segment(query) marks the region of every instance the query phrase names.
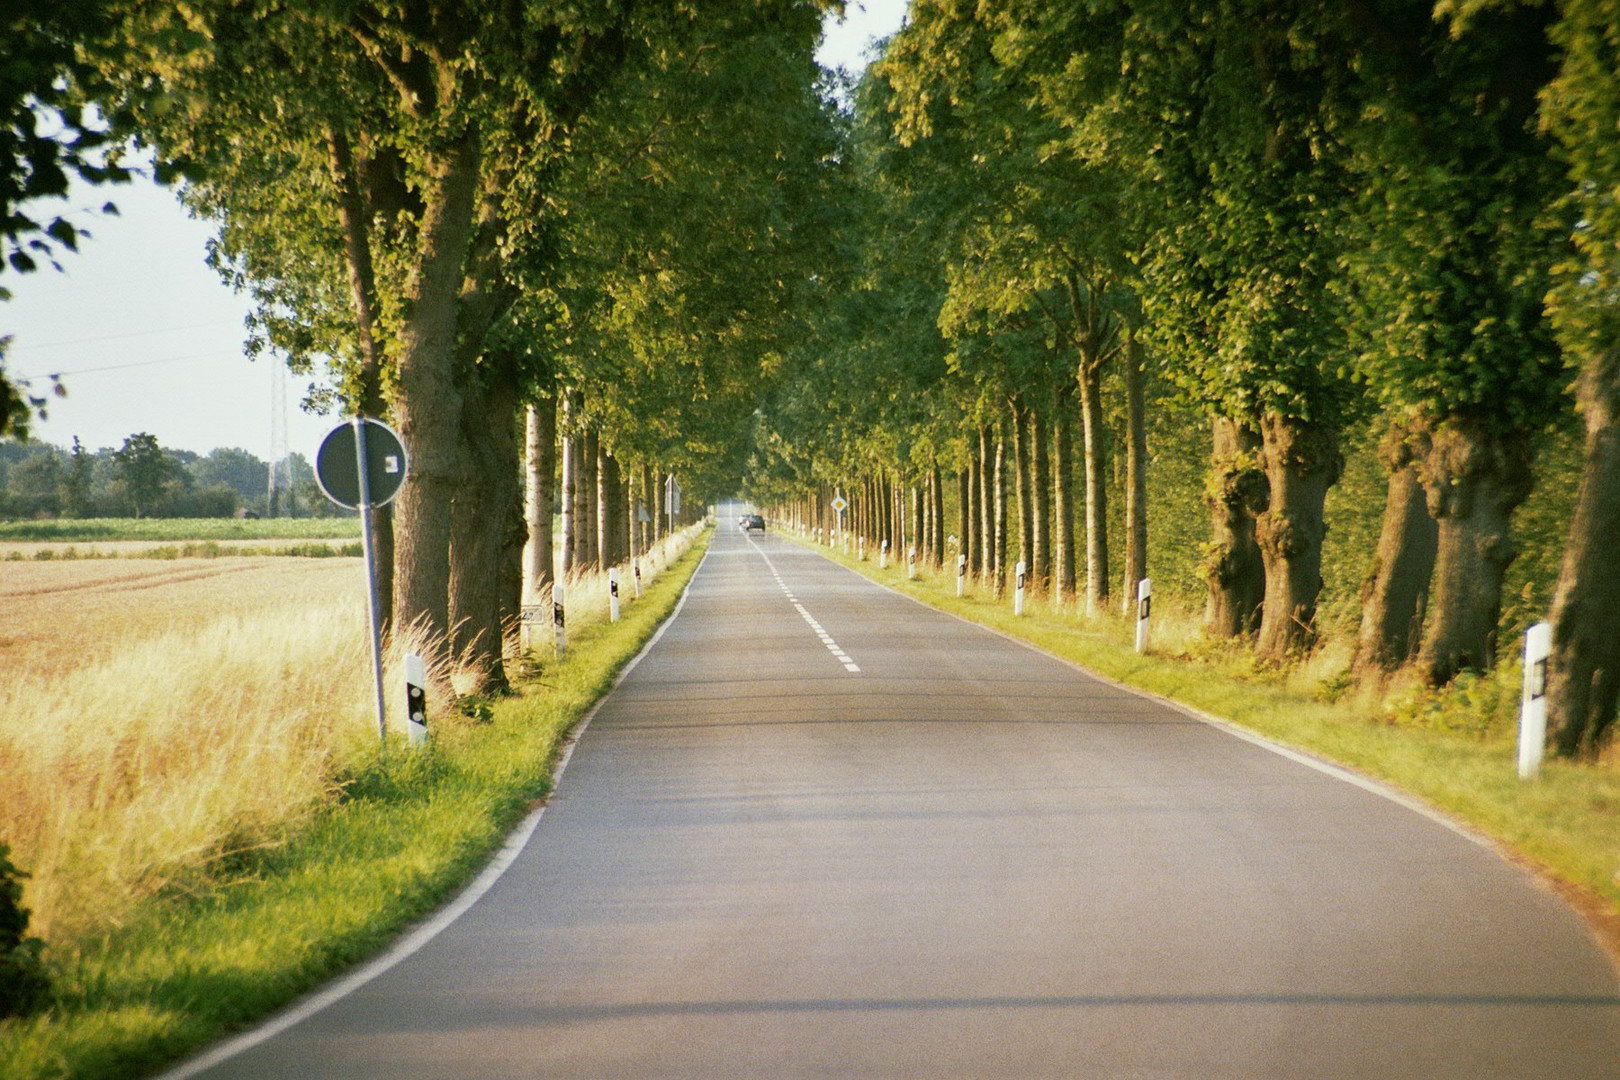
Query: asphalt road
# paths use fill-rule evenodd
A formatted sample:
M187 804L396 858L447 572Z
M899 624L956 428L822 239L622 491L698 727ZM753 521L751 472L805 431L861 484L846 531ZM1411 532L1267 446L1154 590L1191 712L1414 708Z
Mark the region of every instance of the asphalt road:
M1620 1077L1620 982L1584 925L1562 902L1483 846L1396 802L903 598L775 537L743 537L721 528L677 618L592 720L537 831L486 895L418 951L348 995L199 1075L222 1078L376 1078L382 1080L849 1078L1135 1080L1615 1080Z

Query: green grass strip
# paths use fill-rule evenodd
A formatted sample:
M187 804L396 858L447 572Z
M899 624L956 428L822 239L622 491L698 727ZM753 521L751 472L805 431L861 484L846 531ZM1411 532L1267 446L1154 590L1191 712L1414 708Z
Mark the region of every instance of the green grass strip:
M570 633L568 654L560 665L545 657L539 672L518 686L519 696L495 702L490 722L446 729L425 751L394 746L347 779L341 799L281 845L221 869L217 886L201 896L166 896L69 970L57 972L57 1005L38 1017L0 1023L0 1075L9 1080L116 1080L144 1075L264 1016L379 950L456 893L485 864L514 826L549 792L561 737L610 689L616 675L671 613L707 547L704 536L625 609L619 623L595 622Z
M173 541L315 539L359 539L359 521L357 517L338 518L214 519L62 519L33 521L0 521L0 541L74 542L119 541Z
M1540 875L1584 913L1609 951L1620 962L1620 770L1548 758L1535 782L1518 780L1515 736L1496 729L1480 734L1400 723L1385 706L1348 695L1333 701L1288 685L1235 659L1225 662L1134 651L1134 621L1117 615L1093 619L1055 613L1042 601L1029 601L1023 618L1013 615L1011 589L998 601L981 587L957 599L954 570L909 581L903 563L885 569L787 534L782 534L871 579L934 607L987 627L1118 682L1135 687L1259 734L1277 743L1351 769L1411 796L1498 845L1511 858Z

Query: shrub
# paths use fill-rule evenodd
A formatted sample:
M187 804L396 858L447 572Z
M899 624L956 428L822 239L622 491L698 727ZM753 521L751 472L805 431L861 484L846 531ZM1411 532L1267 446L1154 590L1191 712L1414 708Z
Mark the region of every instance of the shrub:
M30 913L21 903L22 881L28 876L11 862L9 845L0 844L0 1018L26 1013L42 1002L49 988L42 959L42 942L26 935Z

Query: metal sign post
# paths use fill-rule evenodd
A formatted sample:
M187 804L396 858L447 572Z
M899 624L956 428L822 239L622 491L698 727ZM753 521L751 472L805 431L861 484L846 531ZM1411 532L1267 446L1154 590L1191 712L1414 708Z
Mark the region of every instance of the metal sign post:
M323 492L333 503L360 511L363 555L366 569L372 668L380 739L386 739L387 725L384 701L379 604L374 550L370 531L374 507L386 505L396 497L408 474L408 456L399 435L378 420L356 417L329 432L316 454L316 478Z

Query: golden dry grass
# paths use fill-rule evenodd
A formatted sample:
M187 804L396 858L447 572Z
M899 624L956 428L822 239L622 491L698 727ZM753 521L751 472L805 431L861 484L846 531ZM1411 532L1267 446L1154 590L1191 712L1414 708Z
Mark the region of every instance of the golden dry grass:
M299 821L335 794L335 780L347 761L374 748L377 733L361 605L340 597L312 601L305 593L302 607L224 616L200 626L174 628L128 645L113 656L48 677L29 677L0 688L0 771L7 779L7 797L0 805L0 831L33 876L26 893L41 937L61 943L78 942L117 923L131 906L165 889L188 886L220 859L278 839L288 824ZM400 686L398 649L390 658L389 690ZM403 714L395 701L389 716Z
M357 559L243 559L143 563L115 561L0 563L0 602L6 640L0 651L0 772L8 788L0 804L0 837L31 876L24 899L34 912L33 932L70 951L84 947L165 890L218 887L218 871L235 855L274 842L338 795L343 774L376 752L377 731L364 616L364 570ZM608 619L606 575L593 572L571 579L568 608L571 630ZM430 709L440 731L463 721L449 705L457 689L472 690L465 673L448 668L430 673ZM386 657L389 723L403 716L402 645ZM668 566L692 541L688 530L643 559L644 581ZM634 591L627 575L620 594L628 602Z

